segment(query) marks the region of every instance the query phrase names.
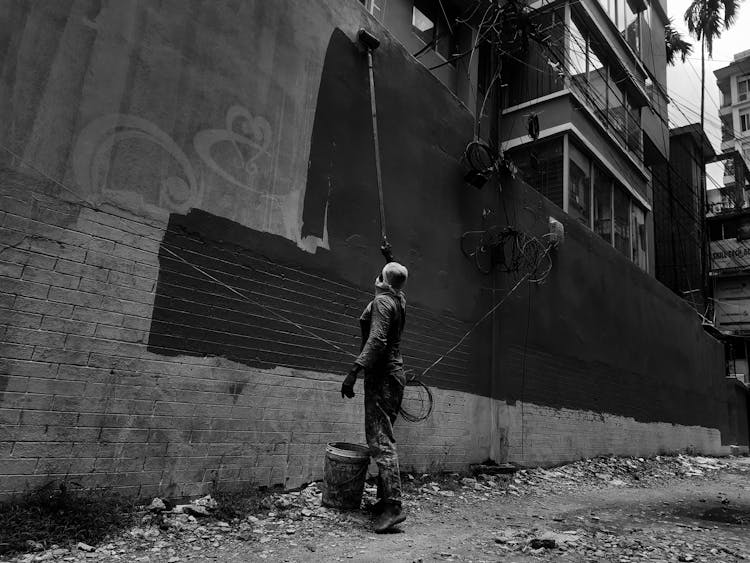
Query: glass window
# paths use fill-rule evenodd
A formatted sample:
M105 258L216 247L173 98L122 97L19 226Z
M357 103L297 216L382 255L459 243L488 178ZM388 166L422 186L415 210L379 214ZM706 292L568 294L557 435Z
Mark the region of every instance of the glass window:
M614 22L615 16L615 0L599 0L600 3L605 11L610 17Z
M742 132L744 132L750 130L750 113L742 113L739 115L740 119L740 128Z
M640 53L640 14L635 13L628 8L626 8L625 13L626 20L625 21L625 28L623 35L627 42L636 53Z
M433 50L442 56L445 60L450 60L454 57L456 49L456 39L449 26L442 11L427 0L415 0L412 10L412 30L425 44L430 45Z
M627 11L629 11L626 5L626 0L615 0L616 4L616 23L617 27L620 32L624 32L626 27L626 15Z
M590 163L589 158L578 149L572 141L569 144L569 183L568 214L583 224L590 227L590 196L591 192Z
M607 70L594 52L593 43L589 50L589 56L588 79L589 84L588 91L588 96L594 104L596 112L600 118L604 118L607 106Z
M630 237L631 239L630 226L630 198L628 193L619 184L615 184L614 189L614 231L615 247L620 251L627 256L631 257Z
M625 101L623 92L613 79L608 82L608 122L615 134L622 140L626 140L626 122Z
M539 141L507 151L508 155L517 167L523 180L557 205L563 208L563 139L560 137L552 140Z
M599 166L594 164L593 169L594 231L605 240L612 245L612 178Z
M435 22L419 9L416 4L413 6L412 21L412 30L424 43L429 44L434 41L436 29Z
M728 90L723 90L721 91L722 97L722 107L728 106L731 105L731 92Z
M578 28L574 20L571 19L570 28L570 32L567 37L568 41L568 55L566 58L572 81L579 86L583 86L586 82L587 62L587 47L585 38Z
M627 142L628 148L640 157L642 153L642 139L641 116L641 108L632 104L630 97L626 95L627 119Z
M534 41L529 41L528 50L524 52L506 53L503 60L503 76L514 77L502 88L504 107L509 107L562 90L565 86L565 68L560 68L557 59L564 60L566 53L564 47L566 28L564 10L559 10L544 12L535 15L534 22L541 29L545 29L548 38L544 46ZM550 49L558 55L550 58Z
M739 101L746 101L748 98L748 93L750 90L750 76L746 76L738 79L738 95Z
M734 132L732 128L731 123L724 119L724 117L721 117L721 138L722 142L729 141L734 139ZM727 116L731 121L731 115Z
M639 205L632 202L631 207L631 258L634 263L644 270L648 269L647 258L645 213Z

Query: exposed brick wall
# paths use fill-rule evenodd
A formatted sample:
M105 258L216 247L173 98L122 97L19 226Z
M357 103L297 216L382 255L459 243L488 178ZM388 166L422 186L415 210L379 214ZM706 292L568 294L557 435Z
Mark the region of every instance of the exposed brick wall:
M244 484L292 486L320 477L326 442L352 440L363 442L361 396L352 402L340 399L341 369L311 371L292 366L253 367L218 357L198 355L183 342L184 354L161 355L147 350L160 263L158 249L166 228L166 217L149 219L106 205L99 210L65 200L67 195L22 175L6 173L0 191L3 212L0 230L0 303L3 315L0 350L0 452L3 458L0 497L58 479L68 479L88 485L107 485L134 495L165 494L175 496L202 494L217 480L235 488ZM487 399L454 391L443 391L430 421L416 426L398 423L405 450L404 467L422 470L438 467L458 469L486 454L486 436L476 430L487 411L476 406ZM413 334L423 333L443 350L463 325L434 327L427 312L410 311ZM298 291L302 272L290 276L288 269L284 280L278 276L275 290L299 295L287 305L293 313L304 310L313 287ZM343 333L347 314L350 332L340 343L355 351L356 318L369 293L355 290L353 305L340 315ZM316 325L303 314L294 318L314 330ZM407 389L407 406L419 398ZM285 327L289 335L299 337L297 328ZM216 290L205 278L204 291ZM313 350L326 345L316 341ZM243 322L256 322L250 315Z
M214 356L156 354L147 349L160 263L158 249L167 225L166 217L145 219L107 205L98 210L64 200L64 195L24 177L6 174L2 187L0 303L3 317L0 350L0 454L3 458L0 497L58 479L68 479L88 485L106 485L133 495L195 495L207 492L215 481L231 488L246 485L295 485L321 477L326 442L343 440L363 442L361 388L355 401L344 401L339 396L340 373L289 366L257 367ZM416 425L398 421L397 430L404 470L460 469L489 456L531 464L557 463L583 456L612 453L642 455L679 450L691 446L708 453L722 453L718 429L636 421L631 418L584 410L556 409L527 403L511 405L472 393L435 388L435 412L429 420ZM431 327L423 311L411 317L425 334ZM409 388L406 405L417 411L419 397ZM289 292L296 291L301 274L290 276ZM446 345L457 329L447 329L440 345Z
M373 30L381 40L375 69L389 238L411 272L404 349L408 365L419 370L450 348L499 295L505 281L481 276L458 247L463 231L481 228L487 208L493 223L507 222L541 236L557 207L504 180L500 205L493 185L479 191L464 185L459 160L474 132L473 116L355 2L276 2L241 2L232 10L206 2L193 14L181 9L155 11L134 2L103 3L95 27L79 25L81 15L60 4L11 2L7 58L28 66L0 77L0 88L14 95L0 109L0 137L14 152L0 151L0 497L59 478L110 486L131 494L180 496L205 493L214 481L236 488L244 484L294 486L321 475L324 445L331 440L363 440L361 398L343 401L338 390L347 359L235 295L216 279L236 287L350 351L357 349L357 315L371 294L380 243L365 60L353 41L360 26ZM553 273L531 301L520 291L506 301L494 327L487 323L426 377L436 396L434 416L420 425L398 424L403 467L460 469L497 451L497 458L544 463L589 453L628 452L627 429L657 433L643 438L647 451L682 447L694 431L707 451L713 451L721 422L716 393L706 424L659 419L627 423L643 390L615 384L599 369L603 401L576 398L571 382L597 392L575 369L595 352L599 361L667 382L662 388L702 390L720 361L694 318L592 233L568 223L566 244L554 254ZM97 205L85 205L58 183L39 183L46 174L91 197ZM165 241L212 277L167 257ZM536 415L518 425L514 414L519 403ZM528 361L517 349L541 351ZM573 359L556 373L560 358ZM701 409L700 393L688 393ZM39 46L20 39L38 36Z

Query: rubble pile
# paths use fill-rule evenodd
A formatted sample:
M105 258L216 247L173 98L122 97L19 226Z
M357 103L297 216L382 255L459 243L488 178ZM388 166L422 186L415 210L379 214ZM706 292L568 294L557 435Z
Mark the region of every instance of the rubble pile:
M71 546L29 546L31 551L15 561L157 561L171 563L186 561L221 559L231 550L246 543L256 559L276 561L291 548L313 554L322 544L348 546L356 539L370 537L370 516L366 510L341 511L321 506L321 484L312 483L299 490L267 494L260 502L260 511L223 521L219 516L222 512L216 500L209 495L185 504L174 504L165 499L155 498L143 508L138 525L98 546L70 542ZM479 473L472 477L455 473L446 475L405 473L403 480L403 503L413 522L462 511L501 497L538 503L549 495L609 488L644 488L683 478L702 480L730 467L731 463L720 459L680 455L655 457L651 459L606 457L583 460L555 468L520 469L508 474ZM621 562L649 559L672 561L692 561L695 553L717 553L717 560L729 556L740 559L745 555L731 546L709 545L709 525L696 525L684 530L698 536L699 540L681 541L680 532L652 529L646 534L633 514L634 528L615 530L593 513L566 520L540 521L532 514L522 523L501 511L506 524L479 542L486 554L519 553L554 560L564 554L576 560L595 560L616 551ZM365 508L376 501L376 487L367 485L362 502ZM732 465L730 471L750 473L750 464ZM700 543L701 534L706 536L706 546Z
M729 463L718 459L680 454L676 456L657 456L653 458L602 457L582 460L551 469L539 468L518 471L509 480L509 493L520 493L577 490L583 486L596 488L613 487L647 487L657 482L672 478L708 476L729 467Z

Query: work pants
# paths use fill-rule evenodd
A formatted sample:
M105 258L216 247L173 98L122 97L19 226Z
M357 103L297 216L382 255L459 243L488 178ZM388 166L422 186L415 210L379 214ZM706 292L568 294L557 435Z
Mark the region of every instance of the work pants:
M393 429L403 398L403 387L397 378L391 373L365 373L365 425L366 437L372 459L377 464L379 472L378 481L378 499L401 506L401 485L397 452Z

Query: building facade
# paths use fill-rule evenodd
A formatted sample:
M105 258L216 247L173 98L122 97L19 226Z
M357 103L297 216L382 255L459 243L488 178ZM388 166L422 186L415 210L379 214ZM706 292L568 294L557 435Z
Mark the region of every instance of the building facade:
M670 130L670 159L667 166L659 170L655 184L659 188L654 190L656 265L656 277L703 315L706 310L705 282L707 274L705 256L708 251L705 226L701 218L704 213L701 167L703 163L712 161L716 155L707 137L697 123Z
M497 51L479 51L483 15L495 2L312 0L221 2L0 2L0 423L0 498L60 480L107 486L136 497L203 495L214 487L297 486L321 477L326 443L364 440L362 393L352 402L341 399L340 384L358 350L358 317L373 295L373 280L382 267L380 203L396 257L409 268L407 323L402 348L407 366L430 386L435 403L431 416L419 424L396 423L403 470L459 470L488 458L525 465L554 464L599 454L651 455L688 449L719 454L738 441L730 431L722 346L704 331L693 310L651 276L649 166L668 144L651 130L661 121L644 117L658 101L661 8L632 12L585 1L539 6L541 39L587 62L577 86L565 59L534 62L544 74L497 76ZM509 269L483 273L460 246L467 232L510 225L529 239L547 241L550 217L565 224L565 242L544 251L550 265L542 283L530 283ZM491 146L494 133L521 175L498 169L480 191L464 182L463 155L478 135ZM363 27L381 42L372 57L382 168L382 201L376 176L368 63L357 37ZM419 413L421 396L409 386L404 407ZM584 80L604 96L588 100L580 83ZM527 24L523 9L506 41ZM583 37L575 51L569 30L575 26ZM533 99L514 88L528 79ZM532 110L540 127L528 127Z
M721 153L729 153L735 151L742 157L746 165L750 165L750 50L735 54L731 63L727 66L714 71L721 97L721 105L719 110L722 132ZM733 160L729 160L725 165L724 178L724 185L729 189L735 182L735 164ZM738 184L742 186L743 182L740 178Z
M510 77L503 92L501 137L504 149L520 170L523 178L567 212L572 219L586 226L648 273L654 274L653 205L652 168L665 162L670 152L666 125L666 65L663 47L665 4L659 3L613 1L553 2L540 4L535 16L542 38L530 44L528 55L510 54L502 62ZM528 119L538 121L539 134L533 139L528 132Z

